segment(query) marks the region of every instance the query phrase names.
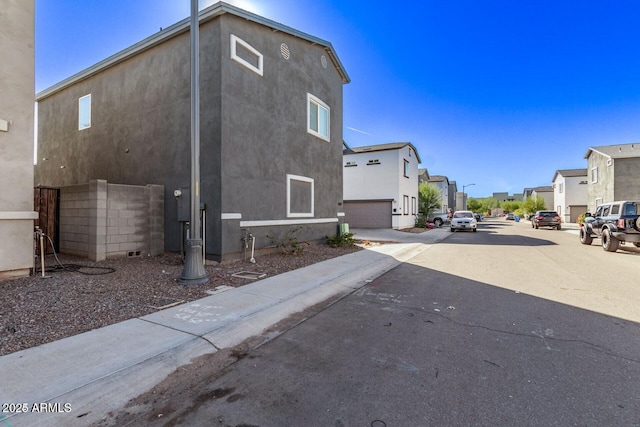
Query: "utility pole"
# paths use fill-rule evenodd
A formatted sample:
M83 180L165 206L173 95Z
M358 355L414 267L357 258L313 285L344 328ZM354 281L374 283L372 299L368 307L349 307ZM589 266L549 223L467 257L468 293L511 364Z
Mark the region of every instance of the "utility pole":
M185 260L182 274L178 281L182 285L207 283L209 279L204 268L202 248L200 213L200 158L199 154L200 144L200 130L199 79L199 15L198 0L191 0L191 19L190 23L191 57L191 184L190 188L191 210L191 217L188 237L186 244Z

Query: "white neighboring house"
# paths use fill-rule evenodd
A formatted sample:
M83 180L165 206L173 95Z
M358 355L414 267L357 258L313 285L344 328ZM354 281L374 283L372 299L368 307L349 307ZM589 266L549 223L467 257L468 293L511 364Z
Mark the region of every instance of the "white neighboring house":
M581 169L557 170L552 180L554 192L554 206L556 211L560 216L563 222L568 222L575 223L579 215L587 211L588 197L588 177L587 168Z
M343 194L345 221L353 228L391 228L398 229L414 227L418 208L418 165L421 161L416 148L409 142L392 143L354 148L345 147L343 154Z
M543 198L544 202L545 210L554 210L554 190L552 186L538 186L540 187L535 187L531 189L531 197L535 198L535 197L539 196Z

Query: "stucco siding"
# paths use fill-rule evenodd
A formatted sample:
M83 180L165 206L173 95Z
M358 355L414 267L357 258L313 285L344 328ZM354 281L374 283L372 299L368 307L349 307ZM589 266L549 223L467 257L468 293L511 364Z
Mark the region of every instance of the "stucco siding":
M594 212L598 203L603 203L610 202L615 200L614 185L614 172L615 166L609 157L600 154L596 152L592 152L588 159L588 166L587 170L588 176L588 211ZM593 182L592 176L594 168L597 168L597 182ZM608 165L608 160L610 161Z
M330 60L324 68L320 58L328 53L324 47L229 13L218 16L200 26L200 202L206 206L206 252L219 259L225 254L240 252L244 223L248 222L260 228L259 221L287 221L287 174L313 179L314 211L309 220L328 219L330 224L305 223L305 237L313 241L335 232L342 193L342 77ZM102 179L119 184L163 184L165 189L165 245L168 250L180 250L181 226L177 205L183 204L190 193L190 40L187 32L166 40L40 101L40 135L43 147L39 156L49 159L38 165L36 183L49 186L62 186ZM307 133L307 93L314 95L330 106L330 142ZM263 76L230 58L232 33L263 55ZM78 99L89 93L92 97L91 128L78 131ZM255 245L267 246L268 229L252 230L252 234L263 236ZM280 46L284 41L290 47L290 60L282 58ZM178 203L172 193L178 188L185 198ZM280 232L282 223L273 229Z
M35 213L33 203L33 167L34 107L34 0L4 2L0 15L0 50L4 56L0 63L0 83L2 90L0 97L0 119L5 130L0 130L0 238L4 244L0 246L0 279L23 276L28 274L34 263L33 238Z
M614 160L615 171L614 192L614 196L615 200L640 200L640 158L620 158Z

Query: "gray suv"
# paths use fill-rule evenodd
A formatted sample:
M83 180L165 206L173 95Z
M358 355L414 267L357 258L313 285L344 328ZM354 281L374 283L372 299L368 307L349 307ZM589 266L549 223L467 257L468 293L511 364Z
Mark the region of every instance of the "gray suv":
M537 229L540 227L550 227L558 229L556 230L561 230L561 219L556 211L548 210L540 210L535 213L531 218L531 224L533 228Z
M621 244L625 244L626 242L633 243L636 247L640 247L640 201L614 201L616 202L606 203L599 206L594 214L586 213L584 221L581 225L580 230L580 242L586 245L590 245L594 238L601 238L601 244L604 250L610 252L615 252Z

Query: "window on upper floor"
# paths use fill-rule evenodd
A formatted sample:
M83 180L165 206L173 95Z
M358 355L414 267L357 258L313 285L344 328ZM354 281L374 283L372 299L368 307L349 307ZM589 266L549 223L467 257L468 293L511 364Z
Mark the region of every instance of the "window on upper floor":
M91 127L91 94L89 94L79 98L78 121L78 130L86 129Z
M563 183L559 183L558 189L559 191L559 193L563 193Z
M261 76L263 75L263 55L257 50L249 44L235 35L231 34L230 39L230 46L231 58L252 71Z
M329 106L318 98L310 94L307 94L308 124L308 133L330 142L330 110Z
M593 183L597 183L598 181L598 169L599 168L595 167L591 169L591 182Z
M404 177L409 177L409 161L405 159L404 160Z

